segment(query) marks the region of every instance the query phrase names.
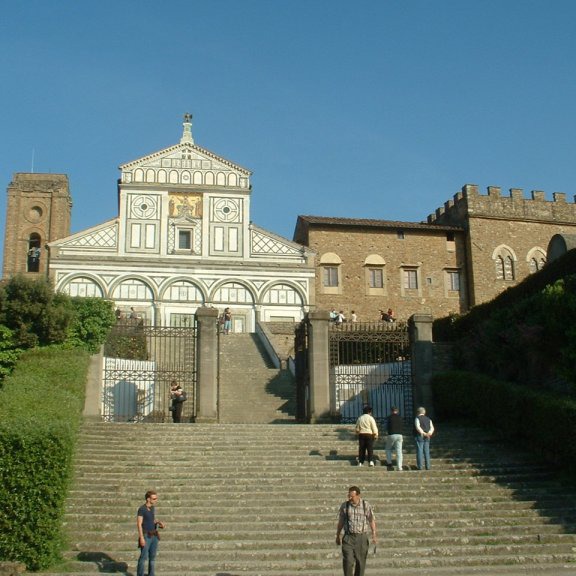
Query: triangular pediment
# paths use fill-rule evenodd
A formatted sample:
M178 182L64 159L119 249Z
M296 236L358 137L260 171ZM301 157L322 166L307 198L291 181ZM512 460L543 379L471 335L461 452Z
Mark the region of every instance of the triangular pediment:
M116 251L118 242L118 219L116 218L104 223L49 243L50 248L56 248L65 249L69 248L74 249L78 248L87 249L92 249L100 251Z
M255 225L251 225L251 255L255 257L262 256L275 257L280 258L284 257L291 258L297 257L302 258L310 252L308 248L266 230Z
M148 155L120 166L122 174L121 181L125 183L146 183L163 184L213 186L239 188L249 188L250 171L191 142L182 142L176 145Z

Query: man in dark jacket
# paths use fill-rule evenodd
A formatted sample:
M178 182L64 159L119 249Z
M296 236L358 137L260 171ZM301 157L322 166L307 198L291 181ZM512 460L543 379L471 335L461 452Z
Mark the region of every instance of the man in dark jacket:
M415 439L417 451L417 469L422 470L423 464L428 471L431 467L430 460L430 440L435 430L431 419L426 415L426 411L424 407L419 407L417 410L417 415L414 424L415 432Z

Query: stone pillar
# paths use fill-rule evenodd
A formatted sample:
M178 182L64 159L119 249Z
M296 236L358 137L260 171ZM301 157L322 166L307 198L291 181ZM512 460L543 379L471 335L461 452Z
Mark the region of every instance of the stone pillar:
M415 314L409 318L409 327L411 346L412 375L414 388L414 400L415 408L419 406L424 406L429 416L434 417L434 411L432 401L432 395L431 380L433 372L433 351L432 328L433 319L431 315L423 314Z
M217 422L218 418L218 337L217 333L218 325L218 312L216 308L201 307L196 310L197 326L197 393L196 422Z
M331 421L331 397L329 373L329 329L330 315L328 311L317 311L309 313L308 317L310 321L309 346L310 399L310 423L327 422Z
M83 414L84 418L98 421L102 419L101 401L103 381L104 362L103 345L97 354L91 355L87 378L84 408Z

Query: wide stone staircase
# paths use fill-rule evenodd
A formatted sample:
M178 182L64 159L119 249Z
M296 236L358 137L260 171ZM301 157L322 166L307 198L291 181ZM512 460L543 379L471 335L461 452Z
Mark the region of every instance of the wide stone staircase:
M562 482L553 469L529 455L513 452L480 430L436 422L438 432L432 444L432 471L416 471L412 438L405 438L405 471L387 470L382 439L377 442L377 467L356 467L356 439L349 425L185 424L113 424L85 422L76 459L74 483L67 502L66 525L70 544L66 564L51 574L90 575L115 572L134 576L138 552L134 517L147 489L158 490L157 518L166 522L157 559L157 573L163 576L289 576L293 575L326 576L342 575L340 551L334 540L338 506L345 498L349 485L358 485L376 512L379 540L375 554L370 550L367 574L380 575L576 574L576 486Z
M287 423L294 422L296 408L294 379L289 370L275 368L256 334L244 333L234 334L220 335L219 358L219 422L224 423Z

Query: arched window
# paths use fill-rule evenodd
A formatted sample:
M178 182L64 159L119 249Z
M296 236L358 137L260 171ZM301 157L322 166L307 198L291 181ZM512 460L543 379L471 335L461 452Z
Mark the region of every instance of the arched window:
M88 297L99 298L103 297L102 289L100 287L94 280L86 277L78 277L73 279L65 285L63 286L61 291L73 297Z
M494 253L493 258L495 265L495 274L497 280L511 281L515 280L515 259L513 253L507 247L499 247Z
M166 301L177 302L186 302L203 303L204 299L202 293L197 286L190 282L181 280L173 283L169 286L165 293L164 298Z
M529 273L533 275L536 271L537 272L543 268L545 261L542 259L537 259L536 257L532 257L529 262Z
M541 270L544 266L546 262L546 257L545 252L539 248L535 248L529 252L527 260L528 260L529 273L532 274Z
M263 296L262 303L266 304L281 305L302 305L302 300L299 293L290 285L280 284L275 284L269 288Z
M31 233L28 241L27 260L27 272L39 272L40 261L41 253L41 239L39 233Z
M228 282L217 288L212 299L214 303L235 303L246 304L254 302L254 297L247 287L239 283L232 282Z
M150 287L144 282L138 279L126 279L115 287L112 296L114 300L150 301L152 301L154 296Z

